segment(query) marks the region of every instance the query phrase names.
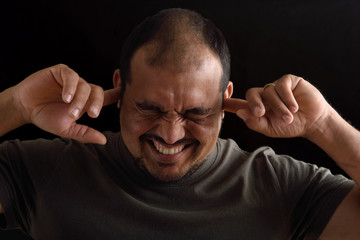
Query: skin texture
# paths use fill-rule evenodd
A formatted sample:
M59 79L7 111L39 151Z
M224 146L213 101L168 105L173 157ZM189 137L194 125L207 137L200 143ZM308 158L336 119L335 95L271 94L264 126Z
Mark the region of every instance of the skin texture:
M124 141L130 152L137 160L138 166L147 171L154 177L162 181L172 181L180 178L203 162L213 149L218 137L223 117L222 102L223 95L220 89L220 82L222 71L219 59L206 47L202 47L198 52L195 65L185 65L187 61L179 65L179 61L175 64L170 60L168 64L160 67L150 67L147 63L148 52L145 46L136 51L131 63L132 82L128 84L121 104L120 117L121 131ZM121 85L120 75L118 71L114 75L114 83L116 87ZM232 82L224 94L225 99L232 95ZM194 58L193 52L189 51L184 59Z

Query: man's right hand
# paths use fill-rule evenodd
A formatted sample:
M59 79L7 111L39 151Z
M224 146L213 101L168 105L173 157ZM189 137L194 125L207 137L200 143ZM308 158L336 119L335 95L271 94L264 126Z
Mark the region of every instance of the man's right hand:
M17 111L20 111L24 123L32 123L44 130L62 137L72 138L84 142L103 144L107 143L104 135L94 129L84 125L77 124L76 121L86 112L90 117L95 118L99 115L100 111L104 105L114 103L119 100L120 88L104 91L101 87L88 83L77 74L76 72L65 65L60 64L39 71L31 75L14 87L13 92L13 98Z

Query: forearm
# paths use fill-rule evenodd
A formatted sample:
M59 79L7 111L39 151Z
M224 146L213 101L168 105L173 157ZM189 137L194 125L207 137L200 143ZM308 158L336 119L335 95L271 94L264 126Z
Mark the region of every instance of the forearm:
M321 121L325 123L320 126L314 126L315 130L307 136L308 139L316 144L326 152L337 164L341 168L360 186L360 132L357 130L341 117L333 108L329 106L328 113L323 121Z
M17 104L14 99L14 87L12 87L0 93L0 136L2 136L7 133L14 129L19 127L25 124L22 114L18 111Z

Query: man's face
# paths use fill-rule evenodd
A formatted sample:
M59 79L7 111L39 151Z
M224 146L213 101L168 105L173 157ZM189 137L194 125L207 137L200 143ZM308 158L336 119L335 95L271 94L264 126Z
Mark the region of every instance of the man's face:
M141 167L146 169L153 177L163 181L170 181L178 179L185 175L188 171L194 169L210 154L216 143L220 129L223 115L222 106L222 94L220 88L220 83L222 68L219 60L210 50L205 47L196 54L197 62L196 66L187 66L185 71L177 71L175 64L170 63L160 67L149 66L146 62L147 53L143 47L135 52L131 62L131 83L127 85L121 104L120 117L120 123L122 136L128 149ZM232 90L231 82L224 96L225 98L230 97ZM119 78L117 85L120 85L120 79L116 73L113 79Z

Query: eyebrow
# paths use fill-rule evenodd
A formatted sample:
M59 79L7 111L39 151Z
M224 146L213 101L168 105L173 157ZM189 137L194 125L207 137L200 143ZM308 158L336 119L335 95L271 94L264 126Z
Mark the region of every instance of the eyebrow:
M156 111L164 113L166 112L162 107L158 106L155 104L144 101L145 102L136 102L137 109L138 108L142 110L155 111ZM211 108L197 107L189 109L188 109L183 112L185 113L178 113L181 114L188 114L201 115L203 116L209 114L209 113L211 110Z
M149 110L163 112L165 111L162 111L161 107L157 106L154 104L153 104L146 102L136 102L137 109L138 108L142 110Z
M189 109L185 111L185 114L190 114L201 115L205 116L203 115L208 115L211 110L211 108L197 107L195 108Z

